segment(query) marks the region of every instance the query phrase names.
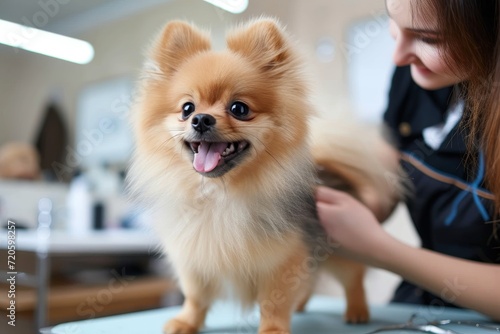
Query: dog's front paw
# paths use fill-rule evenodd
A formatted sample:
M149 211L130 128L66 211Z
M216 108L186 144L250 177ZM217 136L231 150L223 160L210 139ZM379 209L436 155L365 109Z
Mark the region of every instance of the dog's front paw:
M352 324L358 324L367 323L369 320L369 313L368 309L366 305L350 305L347 309L344 315L344 318L345 322Z
M182 321L175 318L169 321L164 325L163 330L164 334L194 334L198 333L198 329Z

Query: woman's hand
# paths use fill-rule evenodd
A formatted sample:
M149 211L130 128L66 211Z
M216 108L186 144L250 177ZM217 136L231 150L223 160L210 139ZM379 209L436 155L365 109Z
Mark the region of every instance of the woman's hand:
M378 257L382 255L382 250L386 244L394 240L384 231L372 212L364 205L346 193L325 187L318 187L316 191L316 202L318 215L321 223L330 237L340 245L340 250L347 256L375 266L378 261Z
M369 209L346 193L323 187L319 187L316 192L317 209L320 221L331 238L339 245L342 254L368 264L388 270L448 301L463 307L470 308L489 316L496 321L500 321L500 289L498 289L498 282L500 275L500 265L482 263L456 258L424 249L411 247L393 238L385 232Z

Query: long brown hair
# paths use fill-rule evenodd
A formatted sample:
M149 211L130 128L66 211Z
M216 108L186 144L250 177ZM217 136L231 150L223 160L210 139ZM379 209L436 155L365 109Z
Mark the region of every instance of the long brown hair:
M469 132L469 152L475 152L479 149L484 153L486 164L486 183L488 188L495 196L495 213L500 214L500 51L500 36L499 29L500 13L498 0L412 0L413 15L423 19L437 17L437 28L442 36L441 40L440 49L449 66L462 76L466 74L467 80L459 85L457 91L466 102L466 113L464 117L465 125Z

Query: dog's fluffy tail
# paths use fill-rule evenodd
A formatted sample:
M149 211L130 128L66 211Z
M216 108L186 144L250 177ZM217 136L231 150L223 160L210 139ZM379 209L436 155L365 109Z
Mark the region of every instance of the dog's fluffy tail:
M380 126L364 125L357 121L348 119L336 120L314 119L311 125L311 149L320 177L320 182L327 186L334 187L338 184L346 185L350 192L369 207L380 221L387 219L396 205L407 194L407 187L404 182L404 177L399 165L399 153L390 144L383 134L384 130Z

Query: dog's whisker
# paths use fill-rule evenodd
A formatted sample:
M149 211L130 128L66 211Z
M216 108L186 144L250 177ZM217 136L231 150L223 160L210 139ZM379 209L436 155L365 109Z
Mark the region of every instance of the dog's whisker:
M166 147L169 141L175 139L180 136L184 134L183 133L179 133L171 136L164 141L159 145L157 147L155 151L154 152L155 154L159 152L162 149Z
M167 130L172 131L180 132L184 133L185 131L186 130L182 127L178 128L166 128Z
M241 128L250 129L263 129L270 130L273 128L266 126L259 126L255 125L251 124L253 125L248 124Z
M251 136L256 139L256 140L260 142L260 144L264 147L264 151L280 166L284 171L285 169L285 167L270 153L267 147L257 136L251 135L249 136ZM257 154L257 151L256 152Z

